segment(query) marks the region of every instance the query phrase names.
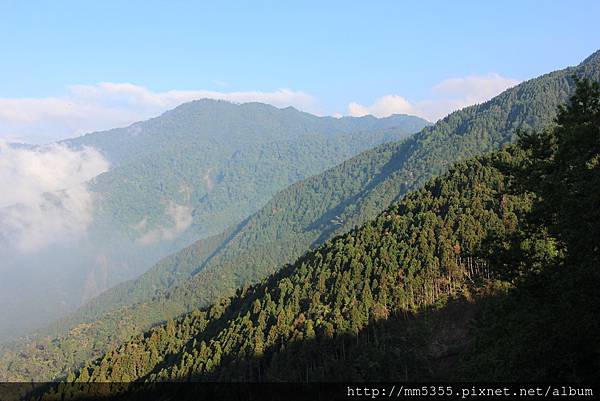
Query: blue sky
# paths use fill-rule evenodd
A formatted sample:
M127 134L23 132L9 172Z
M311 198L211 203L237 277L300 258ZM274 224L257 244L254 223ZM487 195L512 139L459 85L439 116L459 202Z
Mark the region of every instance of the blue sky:
M96 1L25 2L4 0L0 2L0 100L11 101L26 98L31 102L10 103L4 110L16 109L8 117L0 112L0 139L41 142L120 124L151 114L196 94L239 93L229 100L254 99L246 94L259 92L256 100L276 98L273 105L285 104L286 94L276 91L288 88L291 104L319 114L381 114L391 111L413 111L433 120L444 112L439 99L452 97L454 108L486 96L516 82L577 63L600 47L600 1L442 1L302 2ZM81 102L81 98L102 97L102 111L90 121L79 111L78 118L59 113L44 121L38 99L45 99L43 107L63 107L57 99ZM186 96L152 98L153 104L132 105L132 98L120 99L106 87L98 88L100 82L126 84L149 91L135 96L143 98L174 90L188 91ZM118 118L111 118L105 106L110 101L112 110L123 104ZM467 92L492 82L484 94ZM61 114L69 121L66 128L59 121ZM437 101L435 110L426 105Z

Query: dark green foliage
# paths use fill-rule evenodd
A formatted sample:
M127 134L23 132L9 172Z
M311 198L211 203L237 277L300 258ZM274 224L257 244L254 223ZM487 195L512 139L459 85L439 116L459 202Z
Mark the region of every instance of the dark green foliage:
M556 122L557 126L551 130L523 134L519 143L529 156L513 167L520 188L530 190L537 198L528 222L511 241L513 247L505 250L522 269L516 288L493 301L478 325L475 350L466 356L467 366L474 372L480 372L479 378L502 380L518 380L523 377L532 380L552 380L557 378L574 381L597 381L600 377L600 323L598 317L600 298L598 287L600 280L600 213L600 88L597 82L577 81L577 91L567 106L560 108ZM539 232L544 232L546 240L539 246L521 253L523 238L539 238ZM548 258L544 256L552 253L559 256ZM559 254L548 249L562 249Z
M597 82L577 81L577 92L566 107L561 107L556 120L557 125L555 129L541 133L525 133L519 142L531 155L531 164L522 167L524 182L537 193L542 200L538 207L537 214L550 231L569 251L576 264L589 263L589 260L578 260L576 255L593 255L598 258L600 239L600 211L596 192L600 184L598 169L600 162L600 87Z

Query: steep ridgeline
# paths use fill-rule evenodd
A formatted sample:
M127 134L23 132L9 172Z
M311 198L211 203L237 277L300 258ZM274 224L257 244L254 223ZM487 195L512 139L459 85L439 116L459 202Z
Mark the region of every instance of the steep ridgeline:
M488 102L453 113L416 136L402 142L386 144L357 156L326 172L294 185L276 195L266 206L235 229L223 235L224 241L213 247L215 251L197 259L177 256L167 259L139 279L122 285L94 300L58 326L59 336L29 343L4 354L2 359L13 366L11 377L59 378L70 367L79 362L59 346L64 343L81 344L79 352L93 358L109 345L123 339L124 326L131 335L148 327L144 314L160 317L156 321L166 320L191 310L205 306L242 285L259 280L302 255L305 250L318 245L337 234L345 232L375 216L409 191L417 188L437 172L445 170L453 161L497 147L514 140L517 128L541 128L551 123L557 105L566 99L574 89L570 74L600 78L600 53L596 53L578 66L548 74L510 89ZM182 255L193 255L195 248L204 249L208 245L201 241L186 249ZM116 331L117 322L128 322ZM32 360L48 361L41 364L28 362ZM20 351L25 351L26 359L18 355Z
M432 180L366 224L330 240L258 284L238 290L235 295L139 335L67 377L69 381L89 382L147 380L264 381L443 380L487 379L496 380L599 380L600 323L597 318L600 251L600 211L586 206L600 202L600 84L580 81L571 103L559 111L555 129L521 134L518 145L455 165L447 174Z
M399 140L417 132L429 123L414 116L398 115L380 119L370 116L358 118L319 117L290 108L282 109L260 103L236 104L222 101L202 100L184 104L158 117L123 128L91 134L63 142L74 149L86 146L96 147L111 163L111 169L92 180L89 186L93 206L90 210L90 224L74 246L60 244L14 258L7 258L12 270L24 273L6 285L0 296L7 324L0 324L0 340L31 332L74 310L85 302L118 283L137 277L164 257L200 239L219 234L228 227L238 224L265 204L275 193L297 181L319 173L365 150L386 142ZM0 252L5 252L0 238Z

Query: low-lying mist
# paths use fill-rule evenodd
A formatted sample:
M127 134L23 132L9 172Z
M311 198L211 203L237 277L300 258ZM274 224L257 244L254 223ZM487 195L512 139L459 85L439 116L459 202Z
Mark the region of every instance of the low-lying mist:
M101 154L92 148L77 150L58 144L36 147L31 147L0 142L0 207L0 249L2 256L0 260L0 299L5 317L0 323L0 339L18 331L18 327L32 327L48 320L77 303L72 295L71 281L74 285L84 273L84 266L70 266L70 261L79 260L76 256L86 252L84 244L88 242L87 231L93 219L95 196L88 188L87 181L109 169L109 164Z
M167 199L164 203L163 222L151 224L146 217L125 232L122 227L112 226L101 212L104 194L93 189L93 178L109 170L109 163L101 153L90 147L74 149L62 144L43 146L16 145L0 142L0 230L0 304L4 316L0 323L0 342L32 332L67 314L107 289L140 273L172 250L170 244L192 225L192 209Z

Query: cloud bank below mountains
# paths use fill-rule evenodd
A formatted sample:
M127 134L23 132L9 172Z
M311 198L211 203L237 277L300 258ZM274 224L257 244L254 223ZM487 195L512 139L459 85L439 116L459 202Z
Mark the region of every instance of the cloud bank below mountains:
M0 226L0 247L25 252L35 251L54 243L76 239L85 232L93 217L94 195L87 189L85 182L109 169L109 164L100 153L93 149L73 150L64 145L52 145L35 148L19 148L0 141Z
M442 81L431 89L430 97L413 103L400 95L388 95L378 98L371 106L366 106L353 102L348 105L348 113L353 116L362 116L370 114L379 117L386 117L392 114L408 114L420 116L430 121L434 122L452 112L471 105L485 102L507 89L518 84L518 80L504 77L498 74L493 73L484 75L474 75L462 78L453 78Z

